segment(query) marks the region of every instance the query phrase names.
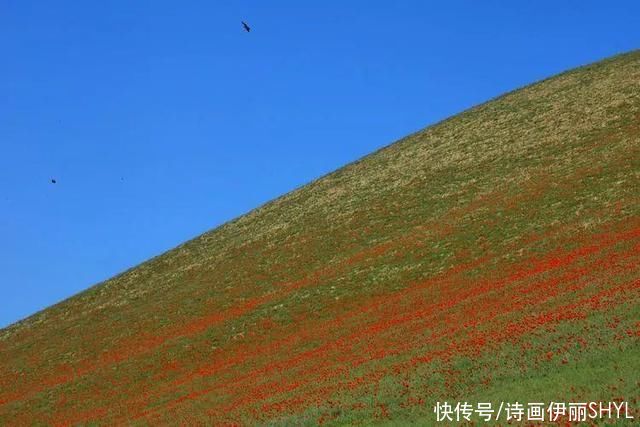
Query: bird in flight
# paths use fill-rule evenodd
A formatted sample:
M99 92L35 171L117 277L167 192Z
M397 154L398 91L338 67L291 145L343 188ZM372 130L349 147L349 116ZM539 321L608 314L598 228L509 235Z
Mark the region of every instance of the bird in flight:
M52 179L49 181L53 184L56 184L57 183L56 179Z
M251 30L251 29L248 24L243 21L241 21L242 24L246 32L250 32Z

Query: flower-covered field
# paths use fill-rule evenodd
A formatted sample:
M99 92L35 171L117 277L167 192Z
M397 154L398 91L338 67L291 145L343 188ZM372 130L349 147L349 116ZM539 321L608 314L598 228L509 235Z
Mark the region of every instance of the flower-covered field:
M402 423L435 424L435 402L552 402L626 401L636 419L640 419L640 52L632 52L556 76L493 100L408 137L70 299L0 331L0 425L155 424L273 425Z

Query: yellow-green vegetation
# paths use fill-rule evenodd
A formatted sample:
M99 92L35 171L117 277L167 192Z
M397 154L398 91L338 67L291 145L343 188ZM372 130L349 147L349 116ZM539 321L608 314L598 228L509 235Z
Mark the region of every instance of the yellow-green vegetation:
M582 67L509 93L405 138L78 295L0 331L0 424L291 424L435 423L433 408L437 401L573 402L623 399L639 419L640 313L640 52L636 51Z

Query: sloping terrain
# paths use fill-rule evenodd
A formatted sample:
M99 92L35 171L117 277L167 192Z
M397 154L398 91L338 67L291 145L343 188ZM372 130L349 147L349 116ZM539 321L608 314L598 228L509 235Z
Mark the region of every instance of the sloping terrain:
M640 371L640 52L636 51L562 74L501 97L410 136L118 276L0 332L0 425L57 424L266 424L408 422L435 423L433 408L437 400L546 402L626 399L638 418Z

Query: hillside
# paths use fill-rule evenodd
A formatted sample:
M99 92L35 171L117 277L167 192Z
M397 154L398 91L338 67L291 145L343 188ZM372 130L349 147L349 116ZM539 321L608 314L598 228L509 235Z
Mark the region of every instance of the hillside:
M434 422L435 401L579 401L625 399L639 418L640 349L640 50L576 69L500 97L412 135L78 295L0 331L0 425L59 424L255 423L296 424L407 421Z

